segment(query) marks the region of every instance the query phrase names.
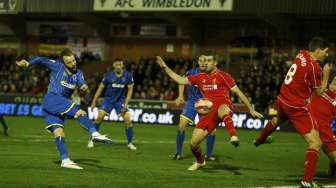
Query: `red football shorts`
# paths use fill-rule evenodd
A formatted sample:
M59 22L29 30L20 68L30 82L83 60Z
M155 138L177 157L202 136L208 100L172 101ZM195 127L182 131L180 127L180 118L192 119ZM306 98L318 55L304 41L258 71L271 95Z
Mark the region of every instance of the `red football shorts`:
M316 129L317 131L317 124L315 120L313 118L308 108L304 106L302 107L291 106L282 99L279 96L276 101L276 105L278 112L278 117L286 119L289 119L290 122L295 128L300 135L303 135L309 133L312 129Z
M330 125L326 125L320 124L319 127L319 132L321 140L323 143L323 144L322 148L324 152L328 153L336 151L336 136L334 134ZM318 123L318 120L317 121Z
M226 105L231 109L230 112L229 116L233 117L232 116L233 114L232 110L232 106L230 104L220 103L214 103L213 106L208 114L204 115L202 115L201 119L200 119L195 128L203 129L208 131L208 134L211 134L218 125L223 120L218 117L218 109L222 104Z

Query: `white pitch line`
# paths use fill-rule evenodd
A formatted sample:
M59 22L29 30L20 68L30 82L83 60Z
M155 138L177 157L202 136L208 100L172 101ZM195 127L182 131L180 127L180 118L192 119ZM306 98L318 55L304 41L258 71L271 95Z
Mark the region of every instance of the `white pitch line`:
M34 139L30 137L29 138L31 139L17 139L19 138L11 139L0 139L0 142L54 142L54 139L47 139L49 138L41 139ZM158 144L175 144L175 141L167 141L159 140L155 141L141 140L134 140L134 143L141 143ZM75 142L80 143L87 142L87 140L79 139L70 139L69 142ZM128 141L126 140L111 139L115 142L120 143L125 143Z
M273 187L269 187L272 188L299 188L299 186L271 186ZM336 188L336 185L323 185L324 188ZM264 187L248 187L251 188L266 188Z

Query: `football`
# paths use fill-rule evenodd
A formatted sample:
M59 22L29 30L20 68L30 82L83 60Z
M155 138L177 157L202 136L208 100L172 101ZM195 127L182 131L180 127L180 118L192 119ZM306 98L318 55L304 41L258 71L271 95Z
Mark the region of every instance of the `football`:
M195 104L195 108L198 114L203 115L204 115L210 112L213 105L213 104L210 100L202 98L203 99L199 99Z

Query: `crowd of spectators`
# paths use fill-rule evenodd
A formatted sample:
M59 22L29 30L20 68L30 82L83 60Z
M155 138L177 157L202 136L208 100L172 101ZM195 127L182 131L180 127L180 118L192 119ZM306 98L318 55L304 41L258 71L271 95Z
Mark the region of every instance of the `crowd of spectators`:
M49 80L49 71L43 67L39 66L34 66L27 69L22 69L15 65L16 55L12 54L0 54L0 94L14 94L37 95L42 95L46 91ZM76 58L80 67L84 64L92 62L97 60L98 57L92 54L84 53L77 57ZM50 54L52 55L47 55L48 58L52 59L56 59L59 57L55 54ZM26 56L22 57L30 58Z
M49 72L45 69L37 66L32 69L22 69L15 65L15 61L16 55L8 55L0 54L0 82L1 88L0 93L11 94L33 94L40 86L48 84L48 78Z
M255 106L256 109L261 110L265 110L265 113L270 105L272 105L278 94L285 75L290 65L290 62L283 61L279 61L275 63L271 63L268 61L263 60L255 62L253 66L242 67L240 70L240 74L235 77L237 77L236 81L237 85L246 95L249 99ZM240 103L240 102L236 95L233 99L234 103Z
M266 60L254 61L253 65L240 67L240 73L237 75L233 75L238 85L253 103L257 109L262 110L267 109L268 105L272 103L279 91L279 89L289 65L288 63L279 61L271 63ZM133 96L134 99L162 100L174 100L178 94L178 85L174 82L165 74L160 69L155 63L155 58L141 58L137 60L124 60L125 65L127 70L133 73L134 81L135 82ZM46 91L48 83L48 70L40 66L36 66L26 69L21 69L15 65L15 55L0 55L0 75L1 93L10 94L41 95ZM176 72L182 76L188 69L197 66L197 60L184 58L171 59L167 58L166 63ZM98 72L85 78L91 90L91 97L93 96L101 81L104 74ZM237 103L240 102L237 97L232 97L232 100ZM57 58L55 55L49 58ZM77 60L81 63L81 57ZM108 67L108 70L112 70L112 67Z

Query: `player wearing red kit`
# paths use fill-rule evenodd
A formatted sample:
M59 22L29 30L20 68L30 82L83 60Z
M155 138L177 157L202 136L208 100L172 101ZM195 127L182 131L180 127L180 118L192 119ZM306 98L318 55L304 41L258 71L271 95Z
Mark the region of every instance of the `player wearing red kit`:
M336 78L335 76L330 84L328 90L320 97L313 95L311 103L309 104L309 108L311 111L314 118L317 121L319 134L320 134L320 138L323 144L322 147L323 152L327 155L330 160L329 167L329 171L328 171L331 176L336 176L336 138L331 127L332 120L336 117Z
M263 116L254 109L246 97L236 85L232 77L227 73L217 69L217 56L211 52L207 52L204 57L205 64L206 68L205 73L201 73L186 77L182 77L172 71L159 56L157 58L157 62L160 66L173 80L182 85L194 85L199 88L203 96L211 101L213 105L209 113L201 117L194 130L191 140L191 150L197 161L193 165L188 168L188 170L196 170L206 164L200 146L201 142L215 129L219 122L223 121L231 137L231 142L235 139L238 141L232 119L232 103L230 99L230 92L235 93L248 108L253 117L263 118Z
M321 96L326 89L330 71L330 67L328 64L324 67L322 81L321 69L318 62L323 62L328 55L327 52L328 49L324 40L320 38L313 38L309 44L309 51L303 50L297 55L293 63L289 69L281 88L280 93L277 98L276 103L278 113L276 117L273 117L262 131L260 137L256 140L255 145L257 146L265 142L267 136L271 134L283 120L290 120L290 121L300 135L302 135L305 140L308 144L308 148L305 155L304 177L301 183L301 187L313 187L317 185L312 182L315 172L316 166L319 156L319 151L322 145L317 127L318 125L312 116L307 104L307 101L311 96L314 91L317 96Z

